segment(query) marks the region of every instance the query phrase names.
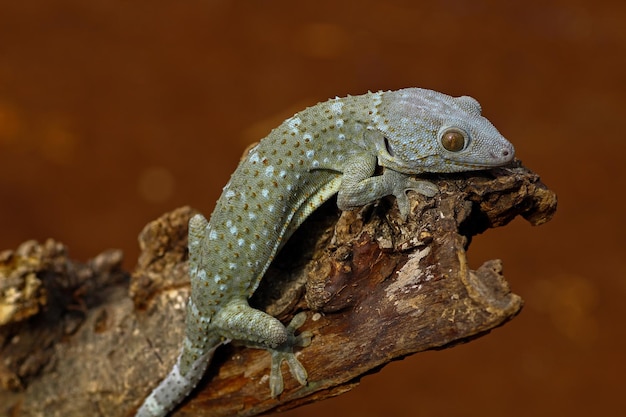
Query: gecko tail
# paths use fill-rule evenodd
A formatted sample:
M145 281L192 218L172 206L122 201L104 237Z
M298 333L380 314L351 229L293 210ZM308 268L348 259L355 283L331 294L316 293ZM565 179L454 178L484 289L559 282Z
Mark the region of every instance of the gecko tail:
M164 417L173 409L187 397L196 386L202 377L215 351L214 347L198 358L192 365L186 375L181 375L180 368L182 353L179 356L173 368L164 380L150 393L136 413L135 417Z

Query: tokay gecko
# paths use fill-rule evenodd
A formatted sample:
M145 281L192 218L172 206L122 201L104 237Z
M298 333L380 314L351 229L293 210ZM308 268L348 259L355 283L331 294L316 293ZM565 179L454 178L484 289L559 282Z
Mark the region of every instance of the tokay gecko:
M284 390L280 364L286 361L293 376L302 385L307 384L307 371L293 354L293 347L306 347L312 339L309 331L296 335L295 331L306 319L306 313L300 312L286 327L275 318L248 305L248 299L254 292L273 258L291 235L314 210L336 193L340 210L356 209L390 194L395 196L401 218L406 219L411 209L407 195L409 190L431 197L439 191L433 183L412 177L422 173L448 173L487 169L507 164L514 159L514 148L482 114L480 104L470 96L454 97L426 89L408 88L395 91L377 92L332 99L308 108L289 118L251 149L242 160L226 185L209 220L197 213L189 222L189 273L191 281L191 295L188 303L185 335L179 357L170 373L149 395L137 413L139 417L164 416L189 395L202 377L217 346L235 340L271 352L269 389L272 396L277 396ZM379 176L377 166L383 167Z

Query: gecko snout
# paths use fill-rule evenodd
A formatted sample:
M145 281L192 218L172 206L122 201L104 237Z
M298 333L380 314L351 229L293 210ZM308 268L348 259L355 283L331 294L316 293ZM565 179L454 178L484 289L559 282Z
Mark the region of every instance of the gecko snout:
M492 151L488 153L496 165L503 165L513 160L515 153L513 146L509 144L509 146L504 147L498 152Z

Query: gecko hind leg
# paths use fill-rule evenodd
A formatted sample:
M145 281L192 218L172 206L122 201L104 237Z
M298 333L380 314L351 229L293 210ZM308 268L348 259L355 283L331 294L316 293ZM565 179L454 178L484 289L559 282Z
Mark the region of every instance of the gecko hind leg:
M272 397L276 397L282 393L284 386L281 369L282 362L287 362L291 373L300 384L307 385L307 373L304 367L298 360L292 350L296 347L305 347L310 345L312 334L306 331L296 336L295 332L306 320L306 313L302 312L296 315L286 327L274 317L262 311L250 307L244 299L233 299L217 313L212 324L216 332L223 337L239 342L248 347L267 350L271 355L272 361L270 375L270 390Z

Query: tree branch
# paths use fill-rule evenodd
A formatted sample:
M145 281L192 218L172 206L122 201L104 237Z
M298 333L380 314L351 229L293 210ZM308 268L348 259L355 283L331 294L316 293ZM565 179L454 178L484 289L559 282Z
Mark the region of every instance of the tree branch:
M192 397L177 410L176 416L254 415L265 412L284 410L346 392L356 386L363 375L376 371L389 362L420 351L445 348L485 334L514 317L522 307L522 299L510 291L502 275L501 261L488 261L474 272L468 268L465 251L473 235L506 224L519 214L536 226L550 220L556 208L556 196L540 182L538 176L519 165L483 173L432 177L442 192L430 200L411 193L413 211L407 222L400 221L393 198L357 211L340 213L333 200L314 213L296 233L275 260L250 303L286 322L296 311L308 311L308 319L300 331L309 330L314 336L311 346L300 350L299 358L309 373L309 385L301 387L284 368L285 391L277 400L269 397L269 355L264 351L229 345L219 348L207 374ZM15 251L0 253L0 405L11 416L131 415L151 389L166 375L175 360L183 335L186 300L189 291L186 258L187 221L194 211L187 206L166 214L146 226L139 237L142 253L131 279L122 269L120 251L106 251L85 266L69 260L62 245L51 240L42 245L29 241Z

